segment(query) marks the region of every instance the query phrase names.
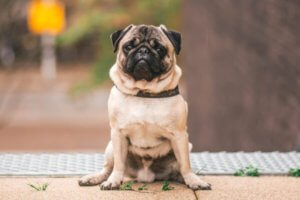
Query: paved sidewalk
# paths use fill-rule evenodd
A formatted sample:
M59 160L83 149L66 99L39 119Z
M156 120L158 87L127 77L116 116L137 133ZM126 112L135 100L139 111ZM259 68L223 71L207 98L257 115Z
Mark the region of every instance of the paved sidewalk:
M87 200L92 199L103 200L101 199L123 200L123 199L130 200L147 199L151 200L160 199L166 200L170 199L187 200L194 200L198 199L205 200L274 200L299 200L300 184L300 178L287 177L283 176L264 176L255 178L251 177L216 176L215 176L204 176L203 179L209 182L213 185L213 189L210 191L193 191L180 184L172 183L170 184L176 188L170 191L161 191L161 183L157 183L149 184L148 190L143 192L129 191L101 191L98 186L90 187L79 187L77 184L77 178L0 178L0 200L7 200L50 199L70 200L83 199ZM46 191L40 192L36 191L27 185L29 183L38 184L49 183L49 187ZM142 184L134 184L133 188L136 189Z

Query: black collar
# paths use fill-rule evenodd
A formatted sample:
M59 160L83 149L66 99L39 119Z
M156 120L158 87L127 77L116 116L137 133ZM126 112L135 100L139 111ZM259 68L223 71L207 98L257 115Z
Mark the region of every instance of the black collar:
M174 89L163 91L159 93L153 93L142 91L142 90L138 92L135 96L139 97L150 98L159 98L170 97L175 96L179 94L179 89L177 85Z
M146 98L162 98L175 96L179 94L179 89L177 85L174 89L168 90L163 91L159 93L152 93L140 90L135 96L134 94L134 96Z

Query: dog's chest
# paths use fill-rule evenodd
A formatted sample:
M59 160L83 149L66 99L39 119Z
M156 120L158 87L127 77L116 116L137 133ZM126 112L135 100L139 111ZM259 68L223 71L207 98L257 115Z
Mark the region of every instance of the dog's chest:
M179 95L174 97L166 98L144 98L127 95L122 94L119 90L114 87L113 88L109 99L108 108L110 120L112 126L116 126L120 129L139 129L146 133L152 132L156 133L166 131L168 127L172 127L177 121L181 113L178 113L178 102L182 99Z
M133 146L145 148L154 147L167 142L166 140L170 135L181 113L178 112L178 102L182 99L180 96L176 96L168 98L144 98L126 95L122 94L119 90L114 87L111 92L108 105L111 127L117 127L127 137Z
M169 114L167 110L163 110L163 108L159 108L155 102L137 103L131 103L127 102L126 108L120 110L117 116L118 125L119 125L122 132L128 138L131 145L136 147L147 148L157 147L158 146L166 141L165 137L168 137L169 133L167 129L168 118Z
M165 130L157 126L150 124L141 124L135 123L137 124L132 124L127 126L123 129L122 130L123 132L129 140L130 144L136 147L146 148L150 148L155 147L161 144L166 141L166 138L163 136L167 134Z

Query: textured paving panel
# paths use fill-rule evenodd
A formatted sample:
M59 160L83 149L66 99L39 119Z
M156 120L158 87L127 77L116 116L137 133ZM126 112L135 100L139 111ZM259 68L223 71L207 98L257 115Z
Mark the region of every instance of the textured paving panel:
M246 153L242 152L232 153L223 152L215 153L204 152L202 153L195 153L191 154L191 162L193 170L198 174L232 174L238 170L247 166L251 165L258 168L261 174L287 174L290 168L300 167L300 152L290 152L285 153L277 152L272 152L268 153L258 152Z
M0 154L0 175L50 175L57 176L64 175L62 176L87 174L88 173L98 171L102 168L104 159L103 154L97 153L61 153L29 154L8 154Z
M45 176L67 176L88 174L89 173L99 171L103 165L103 154L97 153L60 153L22 154L0 153L0 175L5 176L11 175L14 176L28 176L32 175ZM260 152L246 153L242 152L232 153L223 152L215 153L204 152L200 153L191 153L191 164L194 171L199 174L232 174L237 170L248 165L252 165L259 168L261 174L286 174L290 168L300 167L300 153L292 152L284 153L276 152L266 153Z

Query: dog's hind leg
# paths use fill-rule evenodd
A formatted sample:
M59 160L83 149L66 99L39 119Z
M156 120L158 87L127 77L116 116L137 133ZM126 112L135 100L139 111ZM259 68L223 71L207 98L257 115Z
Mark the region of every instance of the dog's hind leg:
M111 142L110 141L107 147L106 146L105 155L105 161L103 169L98 173L91 174L84 176L79 179L78 184L81 186L88 186L97 185L101 183L107 179L111 173L113 168L113 151Z

